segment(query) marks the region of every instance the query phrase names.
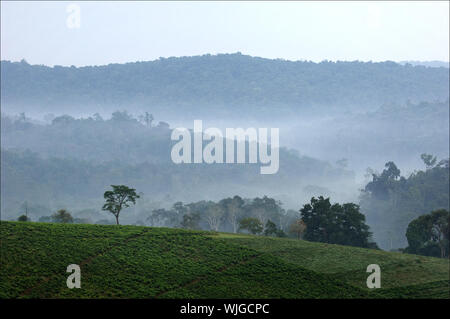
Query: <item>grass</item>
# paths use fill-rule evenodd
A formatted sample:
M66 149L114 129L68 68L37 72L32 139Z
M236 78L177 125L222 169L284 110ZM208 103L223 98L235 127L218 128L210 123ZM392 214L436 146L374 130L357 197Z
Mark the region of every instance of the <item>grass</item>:
M227 242L246 247L275 256L287 262L312 271L324 274L328 274L352 286L370 291L371 295L378 297L386 296L399 298L406 297L430 297L449 298L449 259L444 259L393 252L321 243L315 243L302 240L251 236L239 234L218 234L216 237ZM369 264L378 264L381 269L381 289L372 290L367 288L366 283L367 276L366 269ZM427 293L419 292L426 289Z
M35 223L1 222L1 263L0 298L356 298L387 297L422 298L427 297L448 298L448 261L440 259L294 240L174 229L131 226L79 225ZM365 269L370 262L380 264L382 271L382 288L375 292L369 290L364 286L367 275ZM81 268L81 289L68 289L66 285L67 276L66 269L69 264L78 264Z

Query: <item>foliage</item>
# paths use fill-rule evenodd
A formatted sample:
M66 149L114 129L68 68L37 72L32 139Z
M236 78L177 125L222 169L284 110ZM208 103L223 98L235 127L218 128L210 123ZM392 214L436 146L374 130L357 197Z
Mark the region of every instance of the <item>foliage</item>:
M244 208L245 202L240 196L236 195L232 198L228 198L222 199L219 203L224 209L227 222L232 226L232 233L236 233L238 229L238 221L242 215L245 211L245 206Z
M35 106L36 101L46 101L46 107L53 112L76 105L85 106L85 112L90 105L99 105L104 108L123 104L153 105L156 112L177 106L177 110L189 111L195 108L208 107L209 112L227 107L226 113L235 110L237 114L250 113L257 108L261 114L262 106L277 105L279 112L293 114L301 108L313 109L318 106L333 104L340 106L357 105L362 109L393 102L433 100L442 100L448 98L449 81L447 68L426 68L421 66L403 65L388 61L379 63L365 62L321 61L323 62L273 60L243 55L238 53L161 59L152 61L101 66L73 67L31 65L19 62L1 61L2 77L1 85L2 105L10 104Z
M448 211L443 209L432 211L430 214L422 215L410 222L407 229L406 234L409 246L405 250L405 252L416 254L439 257L443 258L449 256L449 221L450 215Z
M448 298L448 260L359 248L261 236L222 234L176 229L139 227L135 226L115 226L2 222L0 226L2 246L0 288L0 298L241 298L386 298L425 298L429 297ZM378 292L368 291L366 285L366 266L377 262L383 270L382 289ZM82 289L67 289L66 280L68 275L64 270L71 263L79 264L82 272Z
M189 229L199 229L200 214L198 213L189 213L183 215L183 219L181 223L182 228Z
M286 237L286 235L283 230L278 228L276 224L269 219L270 220L267 220L266 224L264 227L264 235L267 236Z
M264 227L260 220L256 218L248 217L249 218L244 218L239 221L239 230L246 230L253 234L259 234L263 231Z
M409 223L425 212L441 209L449 209L449 172L448 159L433 161L434 157L424 154L426 169L413 172L408 177L400 176L400 172L396 168L392 162L386 164L386 169L380 174L374 174L372 179L361 193L360 198L361 211L365 214L373 232L375 241L384 249L402 248L407 245L405 234Z
M111 212L115 216L117 225L119 224L119 215L122 209L128 207L132 204L136 204L136 199L140 198L140 196L136 194L136 190L128 187L124 185L110 185L114 189L111 191L105 191L104 196L106 202L101 209Z
M61 209L59 210L51 216L53 222L58 223L73 223L73 218L70 213L66 210L65 209Z
M368 227L365 223L365 216L359 212L359 206L353 203L346 203L342 205L337 203L332 205L329 198L320 197L316 199L313 197L310 204L305 204L300 210L302 219L306 225L306 229L304 237L306 240L345 245L364 247L369 247L369 238L371 234Z
M287 262L320 274L327 274L348 284L368 291L373 298L450 298L448 289L449 281L449 263L448 259L435 258L363 248L346 246L292 239L281 239L277 238L245 235L219 234L219 238L227 242L250 248L262 253L270 254ZM368 289L366 285L367 274L366 269L369 264L378 264L382 270L381 283L381 289Z
M268 254L263 254L251 249L224 241L208 233L173 229L120 226L50 224L1 222L2 250L0 286L0 298L226 298L355 298L368 297L362 289L349 286L337 279L296 266ZM65 271L66 266L73 263L80 265L82 273L82 289L67 289L66 280L68 275Z
M185 204L181 202L176 202L170 209L158 208L149 212L146 220L148 225L153 226L180 227L190 229L201 229L217 231L227 231L235 233L238 231L239 221L246 218L251 218L258 219L266 235L282 237L286 236L283 229L290 222L293 217L282 208L281 203L272 198L266 196L249 199L244 199L237 195L223 199L217 202L211 201L202 201ZM262 224L264 220L267 224Z
M434 167L436 163L437 159L437 157L430 154L423 153L422 155L421 153L421 158L425 164L427 168L428 169Z
M384 171L380 175L372 174L373 180L366 185L365 190L366 192L370 192L375 198L385 200L389 197L389 189L393 187L392 185L397 181L400 176L400 171L397 167L393 162L386 162Z
M275 223L274 223L270 220L268 220L264 228L264 235L267 236L276 235L278 232L278 230Z

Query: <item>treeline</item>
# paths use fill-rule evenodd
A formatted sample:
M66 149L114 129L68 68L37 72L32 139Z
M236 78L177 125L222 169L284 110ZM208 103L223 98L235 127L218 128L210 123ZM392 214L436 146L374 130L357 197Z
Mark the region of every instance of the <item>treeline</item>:
M189 203L177 202L169 208L150 208L143 205L140 209L140 219L134 224L158 227L169 227L238 233L245 232L257 235L284 237L289 236L311 241L378 249L378 245L373 241L372 232L367 224L365 215L361 213L360 206L354 203L331 203L330 198L314 197L298 211L284 209L280 201L266 196L249 199L237 195L217 201L201 201ZM448 257L449 245L449 212L445 209L437 209L428 214L421 213L419 217L413 220L405 218L407 224L406 235L408 247L398 250L410 253L440 257ZM384 171L380 174L373 174L373 181L369 182L363 192L364 196L372 196L380 201L388 201L398 189L397 182L407 183L407 179L400 176L400 171L393 162L388 162ZM135 190L124 185L111 185L113 190L104 192L105 203L101 209L114 214L117 225L123 209L133 206L142 198ZM65 209L61 209L52 215L39 217L39 222L92 223L89 218L74 217ZM436 157L422 153L422 158L427 167L427 172L437 172L441 169L449 170L449 159L438 161ZM24 205L25 213L18 218L19 221L30 221L28 214L28 203ZM106 219L96 221L100 224L112 224ZM385 226L398 226L386 224L390 220L384 220ZM124 210L125 217L131 211ZM397 213L397 218L402 216Z
M353 203L331 203L330 199L322 196L311 198L310 203L304 205L299 211L283 209L281 202L267 196L250 199L244 199L237 195L216 202L210 201L203 201L187 204L180 202L175 203L171 209L158 209L151 211L147 219L150 226L172 226L190 229L199 229L237 233L242 231L258 235L284 237L289 236L311 241L371 248L379 248L372 240L369 227L365 222L365 217L360 211L359 206Z
M215 231L223 231L236 233L242 225L239 224L241 220L249 218L256 218L260 223L262 228L269 221L274 222L280 230L287 231L290 224L296 217L298 213L292 210L284 210L280 202L272 198L265 196L261 198L257 197L253 199L244 199L239 196L232 197L223 199L217 202L211 201L202 201L186 204L179 202L175 203L170 209L156 209L149 212L146 221L149 226L168 227L180 227L190 229L203 229Z
M422 160L426 166L425 170L416 171L407 177L401 176L401 170L392 162L386 163L385 168L380 174L372 173L372 180L365 187L361 193L360 200L361 210L367 217L367 222L371 226L376 242L384 249L393 249L405 247L408 245L405 235L409 223L416 218L435 210L449 208L449 159L439 160L430 154L422 154Z
M156 227L166 227L238 233L242 232L257 235L280 237L291 237L310 241L378 249L378 245L373 240L372 235L359 206L353 203L331 203L330 198L319 197L313 198L298 211L290 210L284 210L280 202L272 198L265 196L261 198L244 199L237 195L217 201L203 201L186 204L177 201L170 209L155 209L144 212L145 222L141 220L134 224ZM408 253L445 258L449 257L450 244L449 237L450 230L449 225L450 214L448 210L441 209L422 215L410 222L407 228L406 235L408 246L398 251ZM106 191L103 209L113 214L118 225L121 208L117 209L116 203L128 208L130 204L136 204L136 200L140 197L135 190L123 185L112 185L114 191ZM88 218L73 217L71 213L65 209L60 209L52 215L39 217L39 222L88 224L93 222ZM28 214L28 206L24 206L26 212L16 219L22 222L32 221ZM111 220L104 219L96 222L98 224L113 224Z
M154 209L143 214L146 220L135 223L139 225L145 225L155 227L170 227L197 230L219 231L236 233L241 232L257 235L284 237L288 236L311 241L371 248L378 248L376 244L371 241L371 232L366 224L364 215L360 213L359 206L353 203L331 204L330 198L313 198L298 211L282 209L281 202L267 196L245 199L237 195L217 201L202 201L186 204L177 201L170 209ZM113 214L118 225L122 209L135 204L140 197L135 190L123 185L112 185L113 191L106 191L104 195L106 202L102 208ZM52 215L39 217L39 222L74 223L90 223L87 219L74 218L66 209L61 209ZM17 219L21 221L31 221L27 214L23 214ZM105 224L102 220L96 223Z
M39 105L47 110L67 110L69 106L81 106L96 105L102 108L139 105L155 105L160 111L168 108L189 112L193 110L192 106L200 107L207 106L225 114L235 110L242 114L258 106L261 113L265 112L261 106L276 106L279 112L294 113L300 109L321 105L372 107L388 103L403 103L408 99L414 102L448 99L448 68L429 68L421 66L403 65L392 62L321 62L273 60L243 55L238 53L174 58L163 58L153 61L100 66L72 67L29 65L26 61L18 62L1 61L1 77L2 105Z
M24 113L14 116L9 116L2 114L1 121L2 145L3 149L29 150L40 154L45 158L53 157L78 159L97 162L114 161L125 162L135 164L144 162L155 163L166 163L170 161L170 153L171 145L169 124L163 121L156 122L152 114L145 112L136 118L125 111L117 111L112 113L110 119L104 119L97 113L85 118L75 118L69 115L56 116L47 114L47 124L41 124L34 122Z

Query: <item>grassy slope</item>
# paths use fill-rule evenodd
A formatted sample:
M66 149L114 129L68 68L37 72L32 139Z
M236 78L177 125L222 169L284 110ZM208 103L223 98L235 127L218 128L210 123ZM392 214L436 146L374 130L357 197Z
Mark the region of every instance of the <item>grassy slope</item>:
M260 237L246 235L220 234L217 236L227 242L233 243L275 256L285 261L316 272L331 275L353 286L370 291L371 295L379 297L428 297L449 298L449 260L400 253L321 243L315 243L301 240ZM366 286L367 273L366 269L369 264L379 264L381 271L381 290L369 290Z
M444 287L439 281L448 280L448 274L443 274L444 267L448 267L448 261L431 258L386 253L332 245L326 245L290 240L208 233L171 229L130 226L72 225L35 223L1 222L1 261L0 298L28 297L51 298L67 297L84 298L88 297L167 298L356 298L371 296L358 281L360 276L365 284L365 268L369 259L380 264L384 278L384 264L393 266L391 273L395 274L395 265L401 262L408 266L412 260L421 260L421 266L410 268L417 273L409 275L429 286L425 296L431 291L436 296L446 296L442 293L435 294ZM66 266L73 263L79 264L82 270L81 279L82 288L69 290L66 286ZM401 277L393 287L404 290L390 291L391 296L419 297L424 295L424 289L404 288L411 282ZM419 279L425 274L429 275L428 279Z

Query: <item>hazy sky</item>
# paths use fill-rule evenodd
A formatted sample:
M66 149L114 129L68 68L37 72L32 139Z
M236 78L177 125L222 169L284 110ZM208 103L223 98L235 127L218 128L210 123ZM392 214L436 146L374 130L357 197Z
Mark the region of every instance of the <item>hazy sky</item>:
M356 60L371 61L394 60L449 60L449 1L431 2L289 2L118 2L31 2L1 1L1 59L17 61L25 58L30 64L63 65L92 65L150 60L161 57L240 52L254 56L295 60ZM78 4L80 12L78 21L75 9L70 4Z

